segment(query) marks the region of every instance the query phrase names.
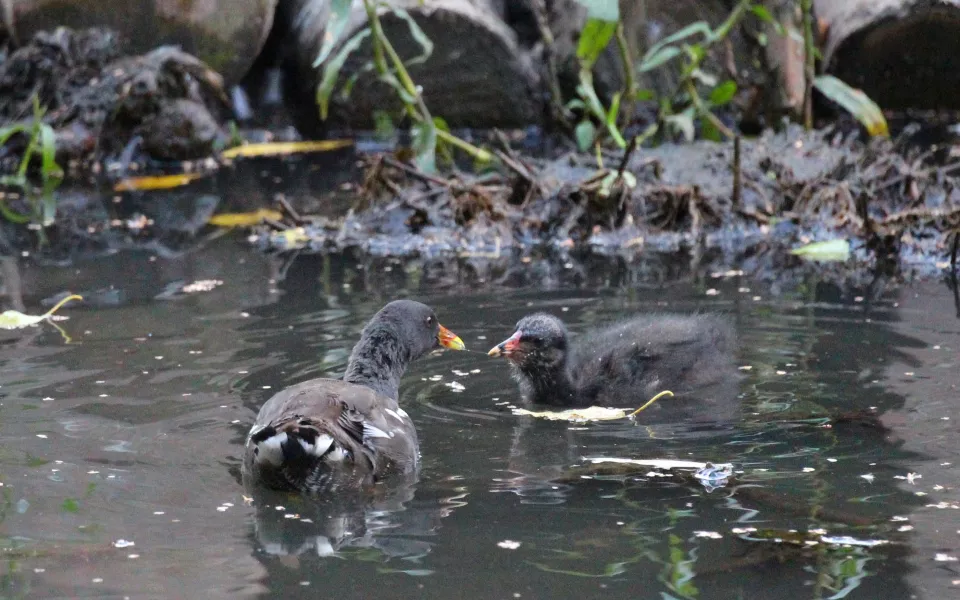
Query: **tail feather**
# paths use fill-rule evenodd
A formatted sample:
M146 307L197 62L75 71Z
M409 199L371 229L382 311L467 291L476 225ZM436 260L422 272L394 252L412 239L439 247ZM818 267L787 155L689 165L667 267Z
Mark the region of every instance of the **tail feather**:
M254 445L254 462L260 466L281 467L307 463L319 460L334 462L342 461L346 457L346 453L333 437L312 427L292 423L287 426L276 427L270 424L252 434L249 442Z

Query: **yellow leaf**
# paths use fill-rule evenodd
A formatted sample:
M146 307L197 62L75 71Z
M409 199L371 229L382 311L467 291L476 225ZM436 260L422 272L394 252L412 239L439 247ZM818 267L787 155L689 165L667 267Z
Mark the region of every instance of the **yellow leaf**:
M601 407L597 406L559 411L547 411L537 412L519 408L515 408L511 411L516 415L524 415L553 420L561 420L573 422L582 422L620 419L633 416L644 410L662 397L675 395L670 391L666 390L657 394L641 407L631 412L630 409Z
M341 139L339 140L329 140L248 144L235 147L224 151L221 156L228 159L240 157L282 156L301 153L332 151L354 145L354 140Z
M114 191L118 192L125 191L143 191L169 189L186 185L197 179L203 177L203 173L186 173L182 174L155 176L149 176L129 178L122 180L114 185Z
M296 227L271 234L271 244L282 249L294 249L303 247L310 241L310 237L306 233L303 227Z
M278 211L271 209L262 208L253 212L239 213L223 213L212 216L208 222L208 224L221 227L248 227L256 225L262 222L266 219L277 220L282 219L283 215Z
M13 310L4 311L0 316L0 328L5 329L18 329L33 325L50 318L58 309L71 300L82 300L82 297L78 295L69 295L60 301L47 312L39 316L29 315Z

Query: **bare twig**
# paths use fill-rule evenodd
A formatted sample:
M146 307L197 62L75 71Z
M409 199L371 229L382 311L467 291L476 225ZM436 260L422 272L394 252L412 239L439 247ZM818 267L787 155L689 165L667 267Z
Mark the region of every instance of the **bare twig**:
M741 153L741 136L737 134L734 138L733 173L732 205L735 210L739 210L741 206L742 186Z
M543 46L543 58L548 70L548 86L550 91L552 112L556 121L567 131L572 131L571 116L564 104L558 76L558 72L553 52L555 45L554 37L549 25L547 9L544 0L530 0L530 4L536 20Z
M813 29L813 0L801 0L802 19L804 32L805 72L803 113L804 111L804 127L808 130L812 129L813 125L812 95L815 72L815 51Z

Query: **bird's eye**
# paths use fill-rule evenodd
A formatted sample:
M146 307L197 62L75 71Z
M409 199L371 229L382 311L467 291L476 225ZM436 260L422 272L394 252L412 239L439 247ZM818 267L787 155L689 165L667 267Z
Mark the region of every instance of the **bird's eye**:
M431 316L427 318L426 322L428 326L432 326L433 325L435 320L433 316Z

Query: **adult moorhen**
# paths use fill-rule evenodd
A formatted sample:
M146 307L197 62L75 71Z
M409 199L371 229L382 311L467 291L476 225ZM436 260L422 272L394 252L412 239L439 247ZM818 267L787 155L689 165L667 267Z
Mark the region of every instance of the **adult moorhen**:
M668 389L677 393L716 383L731 375L735 336L729 324L718 315L650 315L631 319L579 337L570 345L566 327L559 318L539 312L525 317L517 323L515 333L489 351L490 356L505 356L509 361L524 398L529 402L559 406L639 406L655 394Z
M315 493L370 484L390 474L415 472L419 464L418 439L413 422L397 401L400 380L410 362L441 346L456 350L465 349L461 338L439 324L432 308L418 302L399 300L387 304L367 323L351 353L343 380L320 378L307 381L279 391L262 406L246 442L243 473L246 483L277 489Z

